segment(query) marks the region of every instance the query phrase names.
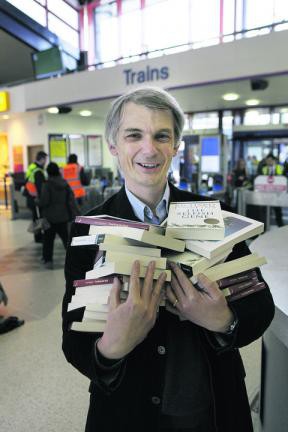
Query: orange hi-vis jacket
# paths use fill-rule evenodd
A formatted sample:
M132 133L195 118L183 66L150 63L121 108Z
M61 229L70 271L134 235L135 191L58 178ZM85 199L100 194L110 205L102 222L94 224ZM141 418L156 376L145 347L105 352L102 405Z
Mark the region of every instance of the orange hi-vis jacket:
M85 190L82 185L80 179L80 171L81 167L77 164L73 163L71 164L66 164L63 168L63 176L64 178L68 183L73 191L75 198L80 198L85 196L86 194Z

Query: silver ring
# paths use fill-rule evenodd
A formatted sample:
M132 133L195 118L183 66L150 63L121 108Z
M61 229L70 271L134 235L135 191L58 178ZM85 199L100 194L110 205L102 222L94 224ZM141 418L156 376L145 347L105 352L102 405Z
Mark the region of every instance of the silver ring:
M175 308L178 302L178 299L176 299L173 304L174 309Z

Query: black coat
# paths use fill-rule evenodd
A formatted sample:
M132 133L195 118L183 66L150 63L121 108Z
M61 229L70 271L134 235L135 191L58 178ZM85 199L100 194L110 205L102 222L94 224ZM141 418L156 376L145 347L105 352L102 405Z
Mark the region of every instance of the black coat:
M101 371L95 362L94 351L95 340L102 334L77 333L69 330L69 322L82 319L84 308L67 313L67 305L74 293L73 280L85 278L85 272L93 267L96 251L85 247L68 247L65 269L66 283L66 291L63 302L63 350L67 360L83 374L91 380L90 390L91 394L87 428L87 432L97 431L102 432L113 430L120 432L148 432L156 431L161 408L151 402L152 395L160 395L163 389L165 370L165 356L158 354L157 347L165 344L165 333L170 325L182 326L183 339L189 340L189 329L195 324L188 322L180 322L177 317L163 310L154 327L143 342L128 355L120 368L118 378L112 386L107 386L101 379ZM274 306L271 294L268 288L233 303L233 310L239 320L239 325L228 346L221 348L215 343L212 333L200 327L201 341L209 366L210 380L214 402L214 411L218 432L252 432L249 403L244 382L245 372L238 348L249 344L261 336L270 324L274 314ZM88 215L107 214L137 221L123 187L119 192L100 206L91 211ZM206 198L176 189L170 184L171 193L170 197L171 201L181 201L202 200ZM247 245L243 242L235 246L228 259L234 259L250 253ZM73 224L71 236L87 235L89 226L80 224ZM189 370L183 368L183 374L190 374Z

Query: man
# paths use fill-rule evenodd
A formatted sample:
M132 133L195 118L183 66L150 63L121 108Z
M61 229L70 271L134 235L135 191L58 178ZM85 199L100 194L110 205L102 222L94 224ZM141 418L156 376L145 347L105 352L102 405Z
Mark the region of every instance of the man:
M68 158L67 164L63 168L63 178L67 181L73 192L76 200L79 205L83 205L83 198L85 197L86 193L83 185L86 185L86 182L84 170L78 163L78 158L76 154L70 154Z
M172 266L173 275L171 285L166 291L169 301L166 309L162 307L157 311L165 279L162 274L155 285L151 282L155 264L150 262L145 279L139 279L139 263L135 261L131 275L128 300L124 303L119 302L120 282L116 277L110 294L108 319L104 334L88 334L69 331L70 322L82 319L83 308L67 313L67 306L73 293L73 280L84 278L85 272L93 268L96 250L68 247L65 270L66 280L66 291L63 303L63 350L68 361L91 380L90 388L91 396L85 432L115 430L122 432L184 431L189 432L253 432L250 411L244 381L244 368L237 348L248 344L261 336L272 320L274 312L273 301L268 288L242 300L230 308L218 287L202 275L198 278L208 294L200 294L177 266ZM166 217L170 201L204 200L205 198L178 189L167 182L167 174L172 159L177 153L185 118L175 99L161 89L143 88L124 95L115 101L106 119L106 137L111 154L117 158L125 183L121 190L100 206L91 211L90 215L107 214L123 218L160 223ZM233 259L250 253L245 243L236 246L228 259ZM72 236L87 234L90 227L75 223L72 230ZM180 321L178 315L186 318ZM259 270L258 277L262 280Z
M284 167L281 165L277 163L277 160L275 156L271 153L270 153L266 156L265 163L261 169L261 174L271 176L284 175ZM283 227L282 208L280 207L273 207L275 215L276 222L278 227Z
M15 316L4 316L0 315L0 334L3 334L8 332L24 324L24 320L22 320ZM8 302L8 298L0 281L0 307L2 302L3 302L4 306L7 306Z
M47 160L47 153L43 151L39 151L36 155L36 161L30 164L26 173L26 181L25 186L24 193L27 198L27 207L31 210L32 214L32 220L35 221L39 218L39 210L36 205L35 200L40 197L43 183L45 182L46 178L45 170L44 170ZM39 232L34 234L35 243L42 242L42 236L41 232Z

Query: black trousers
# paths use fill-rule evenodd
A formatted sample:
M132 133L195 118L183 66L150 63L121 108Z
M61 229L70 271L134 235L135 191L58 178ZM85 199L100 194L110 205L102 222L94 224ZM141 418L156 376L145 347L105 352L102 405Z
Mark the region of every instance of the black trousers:
M62 223L55 223L57 224L50 223L50 228L44 231L43 248L43 258L45 262L49 261L53 261L53 256L54 242L56 235L57 234L58 234L62 241L65 249L67 248L68 238L68 224L69 223L66 222Z

